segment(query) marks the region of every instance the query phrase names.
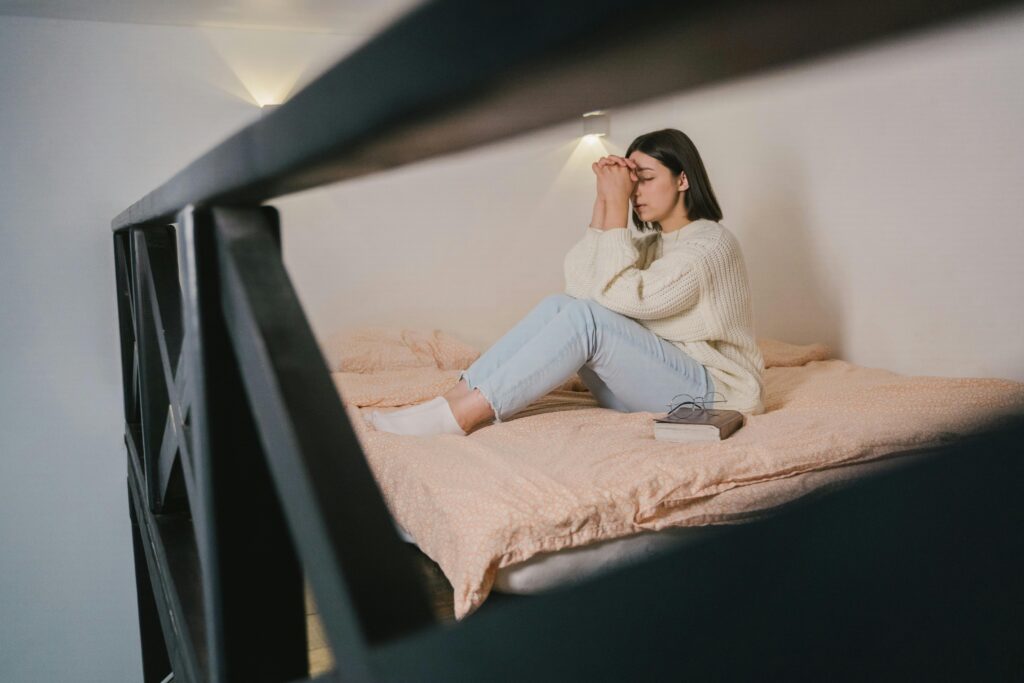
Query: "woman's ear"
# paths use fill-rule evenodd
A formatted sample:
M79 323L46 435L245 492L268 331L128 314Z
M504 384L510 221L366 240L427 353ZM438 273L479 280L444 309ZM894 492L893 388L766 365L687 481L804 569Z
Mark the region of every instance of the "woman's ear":
M689 189L688 179L684 173L681 173L678 182L678 191L683 191Z

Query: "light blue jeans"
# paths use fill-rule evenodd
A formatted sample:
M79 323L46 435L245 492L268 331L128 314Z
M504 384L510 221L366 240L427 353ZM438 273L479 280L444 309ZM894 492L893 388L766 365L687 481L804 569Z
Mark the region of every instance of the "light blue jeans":
M679 394L710 398L715 385L704 366L636 321L592 301L558 293L546 297L458 377L466 380L470 389L479 389L495 413L495 422L501 422L547 394L577 373L601 406L624 412L667 412L670 406L684 399Z

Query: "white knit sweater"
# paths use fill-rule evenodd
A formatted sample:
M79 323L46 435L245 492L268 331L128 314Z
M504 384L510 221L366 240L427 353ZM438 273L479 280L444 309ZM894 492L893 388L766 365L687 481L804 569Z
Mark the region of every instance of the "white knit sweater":
M763 382L764 360L754 336L749 283L739 243L729 230L715 221L699 219L665 236L659 232L641 233L623 227L603 231L589 227L581 240L571 248L564 259L565 292L576 298L589 299L637 321L705 366L713 379L717 402L708 407L738 410L749 415L763 413Z

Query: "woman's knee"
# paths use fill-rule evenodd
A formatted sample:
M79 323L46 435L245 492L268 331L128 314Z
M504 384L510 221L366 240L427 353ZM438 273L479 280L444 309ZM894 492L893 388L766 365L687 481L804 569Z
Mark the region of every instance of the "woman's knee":
M549 311L554 314L560 312L567 304L577 300L567 294L563 293L555 293L544 297L534 308Z
M616 315L591 299L579 299L563 293L556 293L545 297L538 306L549 307L553 310L563 314L581 333L592 334L598 324L600 319L609 314Z
M580 334L589 338L595 338L601 315L595 309L601 306L588 299L576 299L570 297L569 301L565 302L561 308L562 314Z
M541 301L539 305L560 307L571 301L575 301L575 298L565 293L556 293L545 296Z
M590 299L574 299L575 305L584 310L590 319L596 322L619 322L624 316Z

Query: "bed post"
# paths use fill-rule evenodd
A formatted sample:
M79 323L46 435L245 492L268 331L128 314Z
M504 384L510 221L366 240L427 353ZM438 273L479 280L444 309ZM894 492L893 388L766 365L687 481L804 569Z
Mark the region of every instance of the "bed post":
M177 681L296 681L309 676L303 574L315 591L338 674L351 681L369 680L371 647L435 623L411 550L399 539L283 265L277 212L270 207L186 208L179 214L176 226L153 222L115 230L114 245L121 344L129 493L145 682L161 682L171 669Z
M113 233L116 293L118 313L126 435L132 433L141 433L140 384L136 338L136 316L133 305L135 283L130 230ZM135 507L138 503L130 477L127 482L129 514L132 532L143 678L146 683L163 680L172 669L161 623L162 616L155 595L145 548L146 536L142 530ZM129 449L129 472L133 465Z
M154 590L151 579L138 520L131 499L131 492L129 489L129 512L132 530L138 609L139 629L143 671L143 679L146 683L161 681L173 670L164 640L159 611L154 595Z
M186 208L179 217L178 239L187 341L183 349L192 401L192 440L197 496L191 501L201 568L210 681L283 681L307 677L307 646L302 574L280 507L228 335L221 306L221 275L210 212ZM277 240L277 224L267 226Z
M221 305L228 334L241 370L242 381L293 540L316 598L340 680L351 681L372 680L371 655L372 647L436 624L423 581L414 564L414 551L399 538L389 511L287 273L280 254L277 212L271 207L215 207L192 219L212 222L219 260Z

